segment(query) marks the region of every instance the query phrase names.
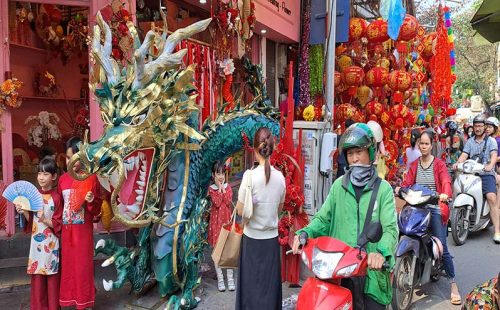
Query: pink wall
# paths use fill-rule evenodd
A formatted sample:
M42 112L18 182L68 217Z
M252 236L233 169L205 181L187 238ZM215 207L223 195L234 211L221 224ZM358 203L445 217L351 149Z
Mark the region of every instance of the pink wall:
M262 28L267 30L265 36L277 42L288 43L298 42L300 37L300 0L255 0L255 11L257 23L255 30L258 34Z

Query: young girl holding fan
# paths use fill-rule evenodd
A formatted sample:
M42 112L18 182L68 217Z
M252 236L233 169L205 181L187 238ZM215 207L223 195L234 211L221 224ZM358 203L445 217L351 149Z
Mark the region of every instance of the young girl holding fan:
M57 166L54 160L49 157L45 157L39 162L37 179L43 199L43 208L37 212L30 212L21 210L21 205L16 205L17 212L22 212L29 222L28 227L31 227L31 239L27 273L31 275L31 290L30 309L35 310L40 310L44 309L53 310L60 309L59 304L59 289L60 285L59 264L59 241L55 231L59 226L57 220L53 218L55 209L60 207L61 203L61 197L53 187L53 185L57 178Z
M212 176L214 183L209 188L208 194L211 201L211 209L208 233L208 242L213 248L216 245L222 226L231 220L232 208L232 190L228 183L225 182L225 164L220 161L216 161L212 168ZM216 266L216 271L219 291L226 291L222 269ZM233 277L233 269L227 268L228 288L231 292L235 290L235 285Z

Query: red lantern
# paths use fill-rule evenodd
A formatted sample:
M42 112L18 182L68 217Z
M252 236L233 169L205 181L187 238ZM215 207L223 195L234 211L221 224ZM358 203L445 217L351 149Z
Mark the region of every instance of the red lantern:
M340 124L344 124L344 122L348 119L354 120L355 114L357 109L351 104L349 103L343 103L336 107L335 112L335 118L337 123Z
M368 24L365 19L354 17L356 18L351 18L349 22L349 41L352 42L360 39L365 35L366 29Z
M398 156L398 146L396 142L392 140L387 140L389 141L384 141L384 145L388 155L388 157L387 161L390 162L394 162L397 160Z
M433 33L430 33L425 36L424 37L421 43L423 46L423 48L421 54L423 57L428 58L432 57L434 53L433 50L433 43L435 39L437 36L436 32L431 32Z
M393 101L397 103L402 103L404 98L403 93L411 86L412 80L411 74L405 71L401 70L395 70L390 73L389 77L389 81L388 85L393 91Z
M364 77L364 72L362 68L357 66L351 66L346 68L345 68L342 74L342 77L344 82L348 87L349 85L349 90L348 92L350 96L354 96L356 94L357 86L361 85L363 81Z
M383 111L380 115L380 120L382 124L386 127L389 127L390 125L391 118L389 114L385 111Z
M411 15L407 14L406 15L402 25L400 29L400 32L398 37L398 41L409 41L415 38L418 32L419 28L419 24L417 18Z
M406 118L409 112L408 108L404 105L400 103L395 105L391 108L391 115L394 119L401 118Z
M385 86L388 82L389 76L389 70L383 67L378 66L369 70L366 74L365 80L367 85L373 88L374 90L374 96L376 97L380 97L381 95L381 88Z
M387 41L389 38L387 31L388 31L388 26L387 22L381 19L377 19L369 24L366 30L366 36L369 42L377 43L381 43Z
M342 76L340 72L336 71L335 70L334 77L334 87L337 88L340 84L342 80Z
M378 116L382 113L383 109L383 107L381 103L374 100L368 103L367 104L365 108L368 115L374 115Z
M395 122L395 127L398 131L399 130L403 129L404 126L404 122L403 118L399 117L398 117Z

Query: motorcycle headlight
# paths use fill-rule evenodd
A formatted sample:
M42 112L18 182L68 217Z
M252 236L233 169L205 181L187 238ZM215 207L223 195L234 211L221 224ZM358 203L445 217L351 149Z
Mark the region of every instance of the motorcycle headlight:
M358 264L354 264L350 265L341 269L337 272L337 276L344 277L349 277L355 270L358 266Z
M312 270L315 275L320 279L329 279L332 275L340 260L344 254L342 253L335 253L323 252L317 248L313 248L312 266Z

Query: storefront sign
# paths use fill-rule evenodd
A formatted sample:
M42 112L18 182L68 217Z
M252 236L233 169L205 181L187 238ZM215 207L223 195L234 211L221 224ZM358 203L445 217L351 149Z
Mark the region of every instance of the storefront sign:
M300 1L296 0L255 0L256 11L255 11L257 23L264 29L269 30L273 30L272 33L281 38L272 38L273 40L285 42L298 42L300 37ZM268 35L270 35L270 31L268 31Z

